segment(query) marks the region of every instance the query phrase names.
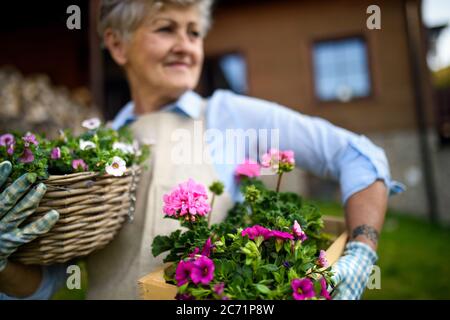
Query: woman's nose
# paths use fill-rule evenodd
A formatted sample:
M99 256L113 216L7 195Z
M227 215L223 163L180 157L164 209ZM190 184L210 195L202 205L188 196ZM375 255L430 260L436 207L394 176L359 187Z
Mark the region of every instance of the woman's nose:
M173 47L174 52L179 52L190 53L194 51L195 49L195 43L194 45L195 40L190 37L188 33L182 32L181 32L177 34L175 43Z

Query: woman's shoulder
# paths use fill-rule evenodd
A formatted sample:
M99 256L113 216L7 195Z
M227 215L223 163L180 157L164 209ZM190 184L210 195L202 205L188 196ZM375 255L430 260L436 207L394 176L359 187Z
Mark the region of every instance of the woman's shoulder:
M216 89L209 99L209 105L211 106L220 108L223 112L226 108L230 111L241 111L239 112L248 111L256 111L260 112L265 111L265 112L270 111L275 108L281 107L280 105L274 102L267 100L246 95L236 93L232 91L223 89Z

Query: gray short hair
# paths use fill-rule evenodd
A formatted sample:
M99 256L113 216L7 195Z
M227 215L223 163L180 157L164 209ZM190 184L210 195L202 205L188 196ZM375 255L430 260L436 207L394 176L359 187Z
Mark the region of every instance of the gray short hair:
M110 28L117 32L124 37L128 37L131 33L137 29L149 12L153 11L156 12L160 10L167 5L189 6L194 5L199 7L202 18L202 31L205 36L211 25L211 13L213 2L215 0L102 0L101 2L98 20L98 26L97 31L102 39L106 29Z

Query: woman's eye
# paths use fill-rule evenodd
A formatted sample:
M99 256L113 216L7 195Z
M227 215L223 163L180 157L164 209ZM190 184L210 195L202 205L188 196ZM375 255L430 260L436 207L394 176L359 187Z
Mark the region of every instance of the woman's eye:
M196 38L201 36L200 32L196 31L191 31L190 34L195 37L196 37Z
M160 28L156 31L161 32L171 32L172 30L172 28L170 27L164 27Z

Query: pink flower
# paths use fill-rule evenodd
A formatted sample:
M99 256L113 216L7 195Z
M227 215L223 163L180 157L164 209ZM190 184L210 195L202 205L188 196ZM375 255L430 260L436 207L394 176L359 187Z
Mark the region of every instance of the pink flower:
M193 267L193 263L188 261L187 262L183 261L179 261L178 265L176 270L175 279L177 282L177 286L181 286L188 282L191 276L191 274Z
M291 171L295 165L294 153L292 150L280 151L276 149L270 149L268 153L264 154L262 157L261 165L266 168L270 168L274 171L278 173Z
M194 215L205 216L211 209L209 204L207 201L208 199L205 187L203 185L195 183L196 182L190 178L187 182L180 184L169 194L164 195L164 205L163 210L166 215L175 217L177 218L181 216L189 215L196 216Z
M235 175L239 177L241 176L245 176L251 178L260 176L260 167L258 163L252 160L248 159L246 159L242 164L238 165L235 171Z
M3 146L8 147L14 144L15 144L15 139L13 135L8 133L0 136L0 146Z
M201 255L209 257L211 250L211 249L215 246L211 244L211 238L208 238L204 245L202 249Z
M295 300L305 300L305 299L314 297L315 295L313 282L308 278L304 278L302 279L293 279L291 283L291 286L293 290L293 296Z
M59 147L55 147L57 148L53 148L51 152L51 159L56 160L56 159L60 159L61 157L61 151Z
M198 254L200 250L199 249L197 246L191 254L189 254L189 258L193 259L194 261L197 254Z
M7 149L7 153L11 156L14 152L15 139L13 135L8 133L0 136L0 146L5 146Z
M27 148L25 148L22 155L19 159L20 162L23 163L29 163L34 161L34 156L31 150Z
M286 232L280 231L272 230L272 236L278 239L285 240L293 240L294 238L295 237L291 234Z
M36 139L35 135L31 134L32 133L28 133L22 138L25 141L24 146L29 148L30 144L38 145L38 143Z
M83 161L85 160L80 159L76 159L72 161L72 168L76 170L82 169L80 170L85 171L89 170L87 164Z
M327 300L331 300L331 297L328 291L327 290L327 284L325 278L321 277L323 278L320 279L321 289L320 295L326 299Z
M295 165L294 152L291 150L288 150L280 152L280 161L287 164L294 165Z
M293 232L296 238L303 242L303 241L307 240L307 236L305 232L302 229L299 223L295 220L294 223L293 228Z
M326 258L326 252L324 250L320 250L319 257L317 261L317 264L321 267L326 267L328 266L328 262Z
M184 294L177 293L175 297L176 300L195 300L193 296L192 295L183 293Z
M280 159L279 151L276 149L270 149L269 152L263 155L261 163L262 167L268 168L276 165L277 170L278 168L278 163Z
M7 152L10 156L11 155L14 153L14 144L12 144L8 146Z
M221 283L218 283L214 285L213 290L217 295L221 296L223 294L225 285L222 281Z
M272 231L263 227L259 225L255 225L255 226L244 229L241 233L242 237L247 236L252 240L260 236L264 236L264 240L266 240L272 236Z
M194 262L194 266L191 273L191 277L192 281L196 284L201 283L205 285L209 284L213 279L215 266L212 260L205 256L201 256Z

